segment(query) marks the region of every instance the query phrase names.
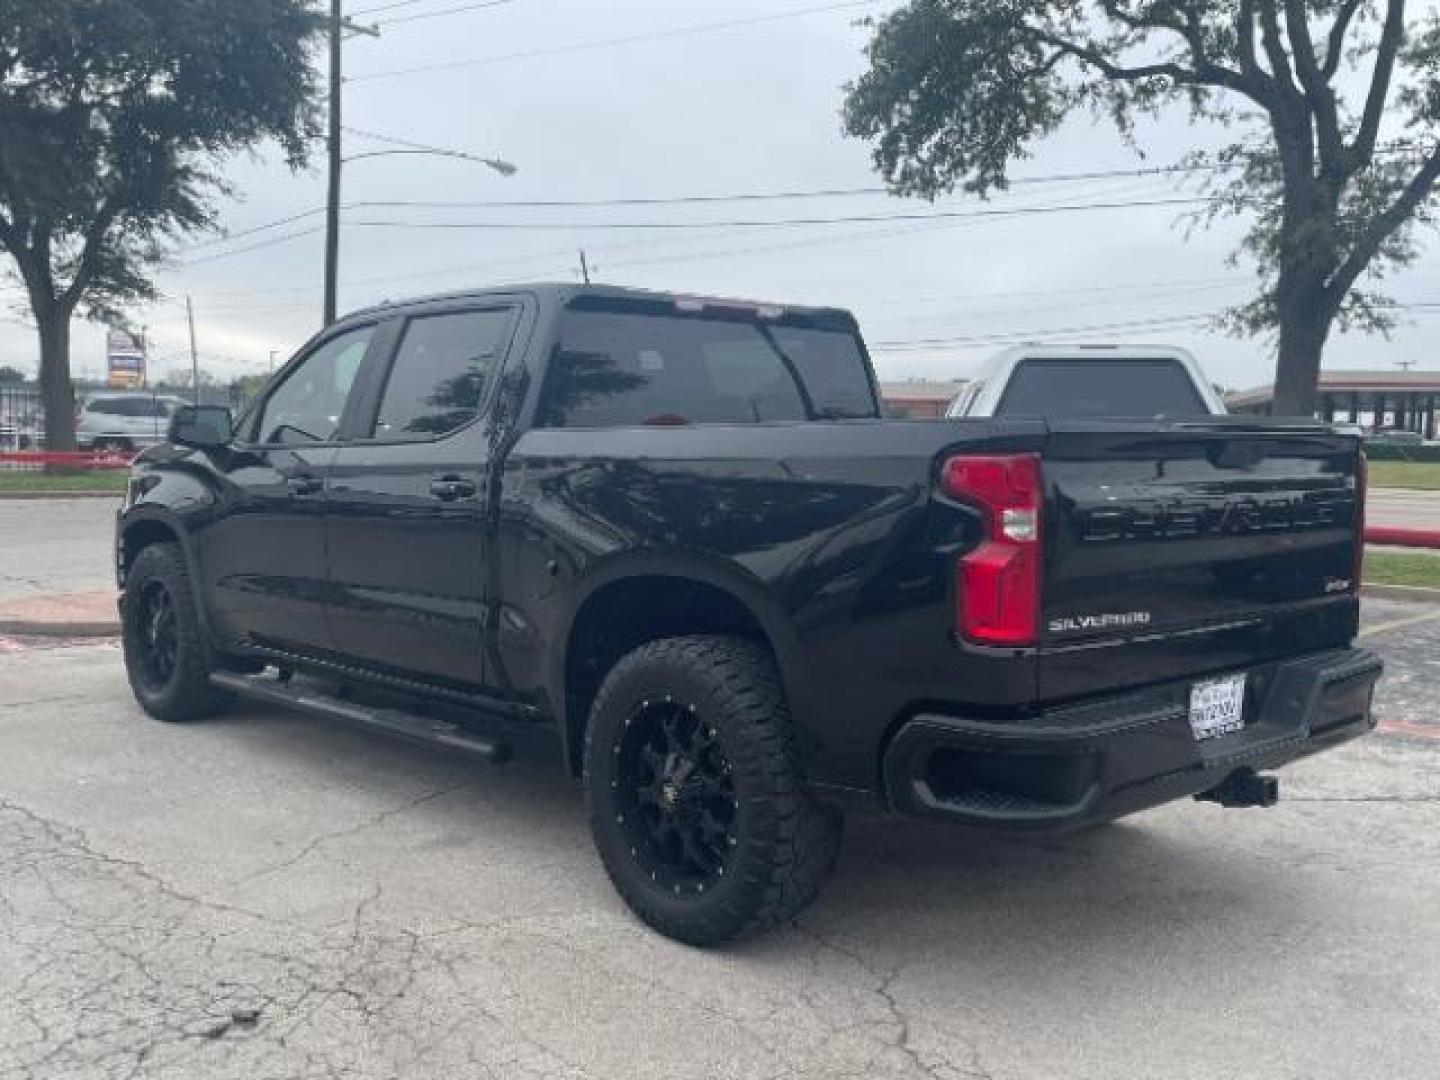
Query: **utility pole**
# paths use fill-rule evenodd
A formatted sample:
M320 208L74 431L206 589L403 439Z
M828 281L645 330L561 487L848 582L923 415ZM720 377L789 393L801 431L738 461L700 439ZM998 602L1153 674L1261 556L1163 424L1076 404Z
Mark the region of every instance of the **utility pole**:
M192 382L194 401L196 407L200 406L200 384L198 354L194 316L193 303L191 296L187 295L186 304L192 366Z
M342 0L331 0L329 54L328 167L328 188L326 210L326 225L324 299L324 325L328 326L335 322L337 315L338 269L342 158L342 40L345 32L362 33L378 37L380 32L374 27L362 27L345 18L342 12Z
M330 52L328 138L329 172L326 217L325 270L324 293L324 325L329 326L336 320L339 228L339 206L341 194L341 168L342 39L343 19L341 0L332 0L330 23Z
M588 285L591 284L590 268L588 262L585 250L579 248L580 268L583 282Z

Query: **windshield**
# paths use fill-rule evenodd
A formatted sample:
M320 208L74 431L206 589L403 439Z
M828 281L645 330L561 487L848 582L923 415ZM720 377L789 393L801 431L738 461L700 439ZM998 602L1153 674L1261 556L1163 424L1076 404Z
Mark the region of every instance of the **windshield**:
M1092 418L1111 417L1202 417L1210 414L1183 364L1174 359L1111 360L1029 359L1018 364L996 410L998 415L1015 416Z

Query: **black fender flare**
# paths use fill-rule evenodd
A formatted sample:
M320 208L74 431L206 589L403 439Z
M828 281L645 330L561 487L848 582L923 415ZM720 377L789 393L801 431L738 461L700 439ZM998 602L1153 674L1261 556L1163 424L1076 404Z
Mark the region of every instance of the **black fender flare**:
M549 700L557 704L556 710L563 760L573 761L570 731L570 705L567 691L566 664L575 625L587 602L605 587L633 578L659 577L699 583L726 593L751 614L769 641L795 722L800 727L811 713L803 648L793 623L770 588L736 562L705 552L661 552L642 550L622 552L598 562L572 585L563 600L556 633L549 643L546 667Z
M215 640L205 591L202 562L191 532L186 526L182 517L168 506L151 502L142 502L122 511L117 520L116 555L118 571L125 547L125 537L139 526L152 524L162 526L169 532L180 549L190 575L197 613L207 646L213 650Z

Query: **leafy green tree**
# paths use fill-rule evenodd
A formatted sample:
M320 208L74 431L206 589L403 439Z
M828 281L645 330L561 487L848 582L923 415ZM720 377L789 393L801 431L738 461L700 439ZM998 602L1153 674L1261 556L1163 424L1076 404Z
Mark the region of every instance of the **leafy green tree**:
M120 321L124 305L156 296L150 276L181 235L215 227L217 197L231 193L222 173L224 157L274 141L292 167L301 166L317 130L316 77L309 61L311 41L323 26L310 0L4 0L0 5L0 249L10 253L38 330L41 352L40 381L50 445L57 450L74 447L74 394L70 371L70 324L76 312L95 319Z
M27 380L26 374L11 366L0 366L0 385L23 385Z
M271 376L265 375L244 375L233 380L230 385L231 396L238 403L242 404L247 403L259 395L268 384Z
M929 196L958 188L982 196L1007 186L1008 169L1078 109L1093 109L1134 141L1138 122L1178 108L1193 122L1235 130L1218 153L1194 153L1188 163L1209 171L1202 225L1226 215L1248 218L1249 230L1236 256L1256 263L1262 288L1256 300L1228 314L1234 333L1277 332L1276 410L1311 413L1322 352L1335 325L1383 332L1394 326L1396 307L1374 288L1381 278L1419 256L1416 224L1432 224L1440 167L1440 23L1433 6L1399 0L913 0L878 23L868 50L869 70L848 88L845 110L848 133L873 142L876 165L896 192Z

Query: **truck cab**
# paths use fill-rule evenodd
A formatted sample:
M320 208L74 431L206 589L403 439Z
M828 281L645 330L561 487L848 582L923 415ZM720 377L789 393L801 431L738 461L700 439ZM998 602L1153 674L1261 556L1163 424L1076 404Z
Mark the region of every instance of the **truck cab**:
M1011 416L1170 417L1223 416L1228 413L1222 400L1205 376L1196 358L1185 349L1163 346L1079 345L1047 346L1028 344L1007 350L991 360L946 412L949 418Z

